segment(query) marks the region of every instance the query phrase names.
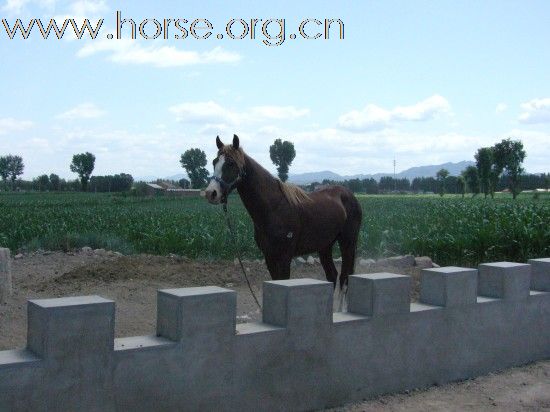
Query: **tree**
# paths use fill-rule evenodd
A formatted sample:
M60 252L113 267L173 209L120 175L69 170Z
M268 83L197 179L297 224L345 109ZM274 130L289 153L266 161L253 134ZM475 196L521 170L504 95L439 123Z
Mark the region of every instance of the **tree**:
M489 182L490 180L489 191L492 199L493 197L494 199L494 194L496 190L497 192L499 182L502 174L502 169L498 164L494 162L494 156L493 159L493 163L491 166L490 177ZM494 147L490 149L493 151Z
M52 174L54 173L50 174L49 178L51 189L51 190L55 191L59 191L60 190L61 182L60 177L56 174Z
M0 157L0 176L2 179L4 188L3 186L2 190L7 190L7 185L6 183L9 176L9 162L7 156L4 156Z
M206 185L208 178L208 172L205 167L207 163L205 152L197 148L191 148L181 155L180 163L187 173L191 182L191 186L194 188L202 188Z
M190 187L190 181L184 178L183 178L179 180L178 183L179 186L184 189L189 189Z
M494 162L501 171L506 169L506 174L509 180L510 187L514 200L520 191L520 177L524 170L522 164L525 158L526 154L521 141L513 141L509 138L503 140L495 145L493 149L494 157Z
M95 164L95 157L92 153L86 152L87 153L75 154L73 157L70 169L73 173L77 173L79 175L82 191L86 191L87 189L88 182L93 171Z
M437 191L438 183L434 177L415 177L411 185L411 189L416 192L422 191L423 193L429 192L434 193Z
M367 179L363 179L363 181L364 191L368 194L377 194L378 192L378 182L373 178L369 178Z
M465 182L469 190L472 194L472 197L476 196L480 191L480 185L478 173L478 169L474 166L468 166L462 173Z
M0 158L0 174L5 182L8 177L11 182L12 191L15 189L15 182L18 177L23 173L24 167L23 160L21 156L11 154L4 157Z
M361 180L356 178L355 179L351 179L346 181L346 187L351 191L354 193L358 193L362 191L363 190L363 186Z
M479 181L481 189L483 191L485 199L491 190L491 178L493 159L493 153L491 148L486 147L484 148L480 148L475 155L476 162L476 166L478 173Z
M458 176L457 181L457 192L462 195L462 198L464 198L465 194L466 185L465 180L463 176Z
M89 183L89 187L90 191L97 192L122 192L129 191L133 184L133 178L130 174L121 173L121 174L102 176L95 176L91 177Z
M444 169L441 169L437 172L436 177L439 183L439 191L440 197L444 195L446 191L445 182L446 179L449 174L449 170L442 168Z
M39 191L47 191L50 185L50 180L48 176L49 175L43 174L45 175L42 175L37 178L38 188Z
M9 176L9 161L7 156L4 156L0 157L0 176L4 182L5 183Z
M296 153L293 142L285 141L284 142L280 139L276 139L273 145L270 146L270 157L273 163L277 166L277 170L278 176L281 181L285 182L288 178L289 168L296 155Z

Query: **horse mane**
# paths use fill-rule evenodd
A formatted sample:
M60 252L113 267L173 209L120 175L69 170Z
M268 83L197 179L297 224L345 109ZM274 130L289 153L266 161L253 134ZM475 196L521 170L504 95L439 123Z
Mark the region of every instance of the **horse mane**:
M294 206L298 206L312 201L308 194L302 189L298 186L277 180L279 184L279 186L285 197L290 204Z
M280 179L276 179L281 190L288 203L294 206L298 206L313 201L304 190L297 186L289 183L283 182ZM224 145L219 151L219 153L231 158L237 165L242 171L245 166L245 160L246 156L242 148L235 149L232 145ZM263 169L259 164L258 166ZM266 173L270 173L266 171Z

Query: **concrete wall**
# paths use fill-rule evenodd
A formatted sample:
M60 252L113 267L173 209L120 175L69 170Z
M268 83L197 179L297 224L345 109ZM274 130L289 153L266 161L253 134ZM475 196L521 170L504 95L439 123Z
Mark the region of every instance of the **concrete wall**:
M158 291L157 335L114 339L114 302L95 296L30 301L28 305L28 344L26 349L0 352L0 410L159 411L203 410L308 410L337 405L381 394L454 381L537 360L550 358L550 259L538 259L525 264L497 263L480 265L479 269L445 268L423 270L421 282L421 303L409 303L410 277L384 273L354 276L349 280L349 313L332 313L332 287L329 283L308 279L265 282L263 296L263 322L236 325L236 293L216 286Z

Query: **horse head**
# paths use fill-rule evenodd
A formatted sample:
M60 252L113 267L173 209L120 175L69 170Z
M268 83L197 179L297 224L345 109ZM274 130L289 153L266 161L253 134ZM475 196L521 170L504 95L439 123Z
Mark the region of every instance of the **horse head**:
M232 144L225 146L217 135L216 142L218 150L217 156L213 161L214 172L208 186L205 191L205 196L208 201L213 204L225 203L229 194L238 184L244 176L244 167L245 163L244 152L240 146L238 136L234 135Z

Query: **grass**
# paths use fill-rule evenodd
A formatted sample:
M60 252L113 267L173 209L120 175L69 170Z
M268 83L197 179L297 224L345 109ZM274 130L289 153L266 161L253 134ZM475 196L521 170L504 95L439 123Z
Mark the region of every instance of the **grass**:
M236 246L227 231L220 207L208 205L202 198L137 198L111 194L75 193L0 194L0 246L9 247L12 251L37 249L66 250L87 246L118 251L126 254L143 252L162 255L172 253L203 259L233 259L237 246L248 259L262 257L253 240L253 225L238 197L231 195L230 210L237 232L238 240ZM428 196L398 195L376 196L358 196L365 214L358 247L360 256L377 257L408 253L431 256L439 264L472 265L484 261L510 260L523 261L532 257L550 256L550 197L543 193L536 201L531 194L520 195L514 202L509 195L500 194L494 199Z

